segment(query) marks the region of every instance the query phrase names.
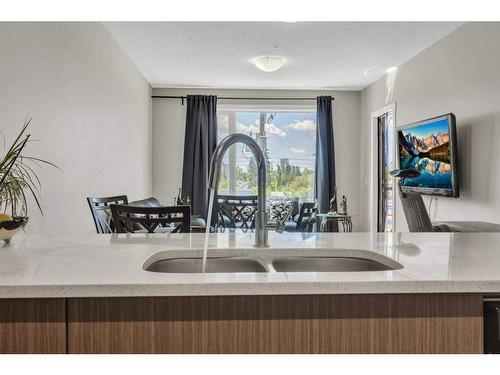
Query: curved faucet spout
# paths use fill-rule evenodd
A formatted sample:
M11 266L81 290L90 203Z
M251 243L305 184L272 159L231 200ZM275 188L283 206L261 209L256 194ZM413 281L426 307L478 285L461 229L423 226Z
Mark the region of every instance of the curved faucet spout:
M239 133L235 133L227 136L219 143L215 150L211 159L208 187L216 191L220 180L222 167L222 160L227 150L232 144L239 143L243 143L249 147L256 159L258 184L258 200L255 224L255 247L268 247L268 239L266 225L266 161L263 153L256 141L247 135Z

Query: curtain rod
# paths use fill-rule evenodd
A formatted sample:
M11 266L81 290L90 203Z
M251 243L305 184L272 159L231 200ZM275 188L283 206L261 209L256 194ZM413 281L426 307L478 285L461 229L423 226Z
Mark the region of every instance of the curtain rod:
M286 101L290 100L297 101L313 100L317 100L317 97L312 98L298 97L300 98L287 97L283 98L275 97L266 97L268 98L258 97L217 97L218 100L267 100ZM153 95L150 97L154 98L177 99L181 99L183 106L184 104L184 100L187 99L187 96L181 96L159 95ZM334 100L333 96L331 100Z

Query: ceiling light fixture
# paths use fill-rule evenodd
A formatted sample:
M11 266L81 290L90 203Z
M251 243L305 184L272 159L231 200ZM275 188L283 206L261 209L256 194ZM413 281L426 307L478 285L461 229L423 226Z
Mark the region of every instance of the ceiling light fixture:
M373 65L366 69L363 73L364 76L368 78L378 78L384 75L384 70L378 65Z
M276 71L282 67L284 63L284 59L280 57L276 56L258 56L260 57L256 57L253 61L253 64L259 69L265 72L272 72Z

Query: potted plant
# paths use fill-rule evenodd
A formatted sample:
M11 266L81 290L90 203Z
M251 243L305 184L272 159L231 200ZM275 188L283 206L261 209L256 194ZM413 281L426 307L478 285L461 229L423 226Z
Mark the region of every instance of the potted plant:
M39 198L39 193L41 185L39 178L36 171L43 165L49 165L58 168L55 164L32 156L27 156L22 153L30 141L30 134L26 134L31 121L31 118L24 123L17 137L8 149L4 146L5 154L0 157L0 239L9 242L12 236L18 231L25 226L28 220L28 203L27 196L32 196L42 216L43 212Z

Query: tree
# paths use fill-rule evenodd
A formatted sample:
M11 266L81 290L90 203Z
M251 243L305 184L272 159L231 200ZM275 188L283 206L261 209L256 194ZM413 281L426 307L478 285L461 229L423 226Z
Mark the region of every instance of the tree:
M247 178L249 188L253 188L253 187L257 186L257 167L256 162L254 157L253 157L249 159Z
M246 183L248 182L248 173L245 171L240 167L236 167L236 181L240 181Z
M284 167L283 172L283 185L287 185L292 179L292 169L290 165L288 164L287 163Z
M277 168L276 177L276 185L278 188L281 187L282 183L282 169L280 165L278 164Z

